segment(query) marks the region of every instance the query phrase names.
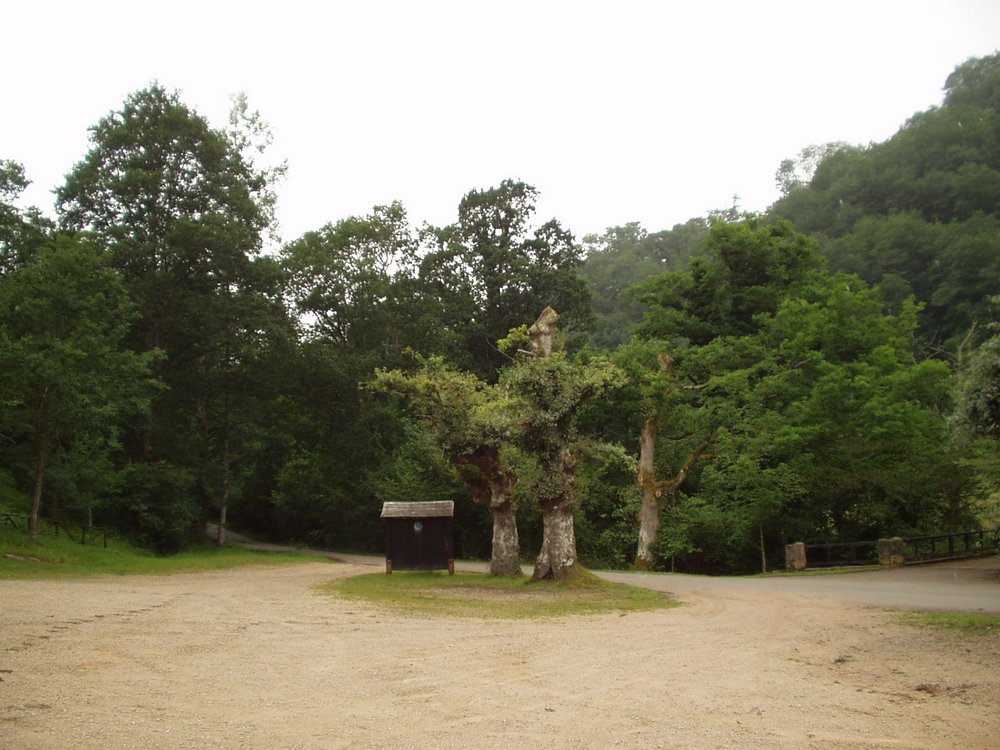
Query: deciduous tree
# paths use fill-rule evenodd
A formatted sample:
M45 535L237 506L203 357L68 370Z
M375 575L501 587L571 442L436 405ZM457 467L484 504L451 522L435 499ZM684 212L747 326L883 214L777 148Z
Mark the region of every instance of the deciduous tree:
M421 278L429 290L443 290L442 301L449 301L449 308L467 315L466 319L450 319L444 323L461 331L461 345L468 354L469 369L494 383L507 361L495 342L547 304L557 305L564 315L564 327L587 330L591 323L589 296L585 283L576 275L583 256L572 234L553 218L539 226L532 226L537 192L531 185L506 179L496 188L469 191L460 202L457 222L430 232L431 250L423 260Z
M22 209L18 204L21 194L30 183L26 177L22 165L12 160L0 160L0 275L15 271L31 261L40 247L48 242L53 228L51 221L47 219L35 208Z
M471 493L473 501L489 511L493 525L490 573L494 575L520 575L520 552L512 489L516 480L515 473L503 456L503 443L510 438L514 429L515 407L504 390L480 380L471 374L459 372L449 367L437 356L423 361L418 372L408 373L398 370L378 372L371 387L405 396L413 409L431 428L440 449L450 461Z
M422 343L411 339L417 328L410 325L411 309L404 310L406 285L403 281L415 275L417 240L409 225L403 206L397 202L387 206L376 206L368 216L347 218L306 234L284 247L282 262L289 275L289 290L294 303L315 335L324 337L344 348L357 352L372 350L395 350Z
M61 236L41 249L35 261L0 278L0 392L5 394L1 405L5 430L14 442L32 446L34 471L30 531L34 540L42 501L50 449L57 440L68 451L77 442L84 451L106 455L114 449L122 415L139 409L150 395L148 377L151 354L141 356L119 349L133 313L122 281L96 247Z
M142 497L159 483L164 472L193 481L170 495L201 499L201 508L168 511L184 517L205 517L210 507L225 508L232 453L231 408L234 365L248 359L243 349L267 329L284 325L280 294L264 261L257 257L274 215L273 179L281 172L256 166L250 156L261 135L259 118L247 113L245 100L237 100L229 133L212 127L203 117L183 104L178 95L155 84L128 97L121 109L108 115L92 128L91 148L56 192L61 228L85 233L109 252L112 264L121 274L138 310L124 343L136 352L162 351L153 372L168 387L154 400L143 420L135 425L126 443L134 463L127 492L143 510L138 519L155 518L156 508L174 504L159 497ZM173 532L159 542L164 548L176 548L181 541ZM260 313L267 309L272 322L262 323Z
M580 407L621 382L622 373L608 361L594 358L585 364L572 361L561 347L560 334L557 324L560 315L548 306L530 328L512 332L502 345L509 349L520 343L530 343L530 350L520 350L515 365L504 371L500 385L511 388L523 401L523 410L516 439L520 447L538 463L535 482L526 492L535 499L542 511L543 537L533 574L533 580L563 580L572 576L578 568L573 512L578 496L574 442L577 437L577 415Z

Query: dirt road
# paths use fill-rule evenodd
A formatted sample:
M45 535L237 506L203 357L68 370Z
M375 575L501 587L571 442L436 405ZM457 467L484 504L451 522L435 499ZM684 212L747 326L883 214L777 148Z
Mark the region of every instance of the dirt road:
M856 601L780 591L695 588L679 594L687 606L669 610L540 621L497 621L401 616L320 594L315 585L372 568L348 564L308 564L160 577L119 577L70 582L0 582L0 747L12 750L92 748L729 748L997 748L1000 731L1000 640L964 640L903 625L895 616Z
M801 575L765 578L745 577L714 577L614 571L595 571L606 580L677 594L684 592L771 592L801 594L850 600L887 609L1000 614L1000 557L993 555L976 559L894 568L866 568L854 573L838 573L834 575ZM382 568L385 562L383 557L311 550L340 562ZM230 531L230 541L257 549L276 552L290 551L296 548L260 542ZM483 572L488 567L483 563L460 561L456 565L459 570ZM531 568L526 565L523 572L530 574Z
M1000 614L1000 558L993 556L976 559L897 568L863 569L855 573L840 573L833 575L800 575L764 578L707 577L699 576L643 574L610 572L598 574L607 579L674 593L690 591L708 592L787 593L848 600L888 609Z

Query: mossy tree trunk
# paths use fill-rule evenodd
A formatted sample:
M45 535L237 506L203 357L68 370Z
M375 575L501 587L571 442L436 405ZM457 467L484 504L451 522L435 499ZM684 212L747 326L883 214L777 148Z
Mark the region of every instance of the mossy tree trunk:
M472 490L474 502L490 511L493 527L490 569L491 575L517 575L521 573L519 539L513 499L513 487L516 482L516 474L501 461L499 446L483 445L472 452L451 457L465 484Z
M542 460L542 470L545 474L544 491L539 494L538 501L542 511L543 525L543 539L532 576L533 580L565 580L573 574L578 567L573 510L576 483L575 478L575 458L566 446L549 461Z
M637 553L633 567L637 570L648 570L656 562L653 547L657 539L660 525L661 498L670 493L676 492L684 483L693 467L700 461L711 460L714 456L704 453L714 440L716 436L711 436L690 453L682 467L671 480L657 481L655 471L655 447L657 431L657 422L654 417L645 421L640 437L640 454L637 481L641 497L641 505L639 515L639 533Z
M637 481L641 498L641 504L638 518L639 524L639 533L637 554L633 567L638 570L648 570L654 562L652 546L656 542L660 525L660 499L663 492L658 489L655 474L655 444L657 429L656 419L646 419L640 437L640 452Z

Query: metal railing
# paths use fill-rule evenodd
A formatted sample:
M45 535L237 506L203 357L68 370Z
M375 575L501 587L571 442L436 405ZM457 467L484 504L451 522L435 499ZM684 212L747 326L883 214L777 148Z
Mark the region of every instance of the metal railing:
M814 543L805 545L807 564L809 568L825 567L875 565L879 564L878 541L862 541L845 543Z
M905 563L913 563L977 557L998 553L998 537L1000 530L979 530L954 533L903 538Z

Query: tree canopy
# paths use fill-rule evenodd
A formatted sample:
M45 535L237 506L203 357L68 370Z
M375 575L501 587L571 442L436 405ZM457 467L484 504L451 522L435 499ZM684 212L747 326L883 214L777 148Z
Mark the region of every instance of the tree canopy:
M398 201L330 220L276 248L275 185L285 166L271 158L268 125L241 94L220 129L159 83L133 93L91 129L90 146L56 190L57 221L19 203L30 178L16 161L0 160L0 478L25 495L24 512L110 525L160 553L180 550L216 519L223 544L227 524L273 539L374 552L383 544L378 509L383 500L454 499L457 554L492 559L495 573L520 569L520 550L537 550L535 577L560 579L582 565L635 566L705 572L740 572L770 567L786 542L853 541L995 523L997 488L997 298L1000 293L1000 55L965 62L947 80L941 105L916 114L884 143L808 145L777 168L781 198L762 216L730 208L659 230L630 222L578 240L557 218L537 219L538 190L516 178L467 189L449 223L417 226Z

